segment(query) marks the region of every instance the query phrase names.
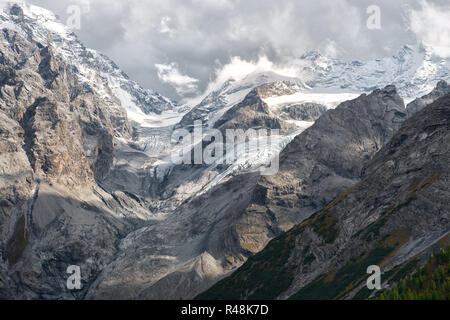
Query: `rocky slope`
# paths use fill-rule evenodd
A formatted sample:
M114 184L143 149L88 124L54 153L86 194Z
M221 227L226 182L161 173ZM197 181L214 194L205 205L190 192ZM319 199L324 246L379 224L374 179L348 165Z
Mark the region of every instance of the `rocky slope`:
M0 79L0 138L0 180L0 297L5 298L82 298L85 291L70 291L65 287L66 269L69 265L78 265L83 269L82 279L85 289L97 274L114 256L118 242L131 228L140 208L148 216L148 211L137 201L132 198L122 195L129 203L120 203L120 194L108 194L96 184L110 171L114 157L114 139L131 137L131 131L126 112L114 95L99 94L95 88L80 82L72 67L56 48L9 28L0 31ZM13 6L9 15L10 19L19 19L25 27L26 20L20 7Z
M143 299L192 298L244 263L248 257L262 249L268 241L323 207L337 194L358 180L372 157L392 136L406 117L403 101L392 86L358 97L361 90L367 91L380 84L377 72L352 89L335 87L340 82L330 65L325 70L333 75L324 83L307 78L308 83L271 72L255 72L240 79L231 79L214 87L195 108L181 108L153 91L142 88L130 79L107 57L83 46L69 29L60 23L54 14L38 7L20 4L0 13L0 222L0 298L59 299L122 298ZM176 128L192 130L194 120L201 120L206 134L214 128L281 128L283 133L272 137L273 145L263 145L231 164L174 165L170 155L181 150L179 144L171 142L171 135ZM66 267L79 264L82 274L82 291L66 289ZM280 175L262 178L259 169L288 145L280 160ZM400 63L399 84L415 86L402 71L407 64ZM355 68L353 81L359 83L361 70L368 70ZM319 72L324 64L316 58L312 63ZM432 85L435 76L420 85ZM187 148L197 147L199 141L193 141ZM343 82L350 74L347 68Z
M291 95L298 91L298 86L288 81L282 82L275 82L258 86L248 93L243 100L229 109L214 123L214 127L225 133L227 129L241 129L245 131L249 129L259 129L264 128L277 129L287 134L297 131L296 130L295 120L298 120L299 114L303 112L308 113L305 109L309 107L311 110L309 114L305 114L304 118L312 122L318 119L327 110L324 105L322 109L317 108L315 114L312 109L315 104L310 104L306 106L297 104L293 106L287 105L282 108L273 108L263 100L268 98Z
M145 114L155 113L159 114L164 111L173 109L176 105L168 99L151 90L143 88L138 84L130 79L114 62L104 55L94 50L85 47L71 30L59 21L58 17L53 13L45 9L24 2L11 7L0 13L0 28L9 28L19 33L25 37L46 45L50 45L61 54L80 84L93 88L98 92L106 96L114 95L128 112L130 118L139 122L146 118Z
M448 183L450 176L449 166L450 112L450 95L446 95L408 119L390 141L376 155L367 168L362 179L308 219L269 243L265 249L256 255L228 278L225 279L198 297L212 299L248 299L252 298L279 299L322 299L351 298L365 287L366 269L369 265L378 264L386 275L397 266L413 258L428 255L436 247L448 245L450 226L449 221Z
M103 291L96 292L96 284L104 279L98 275L109 264L121 260L120 248L128 247L128 240L152 228L163 232L149 244L144 258L152 260L170 243L166 237L173 233L173 247L182 246L197 235L195 229L186 234L177 234L185 224L174 212L177 206L197 194L201 195L203 187L212 183L211 187L224 181L224 177L235 171L248 172L245 165L237 165L230 169L226 167L154 165L168 155L157 153L150 144L149 150L141 149L139 142L140 135L151 136L157 133L161 139L170 134L171 127L151 128L130 125L128 119L136 110L137 102L130 107L117 86L117 77L125 81L123 75L101 55L84 48L63 26L56 24L56 18L50 13L35 7L15 5L1 14L2 28L0 105L1 125L1 191L0 294L6 298L81 298L102 296ZM70 265L81 266L83 290L71 291L65 287L66 269ZM197 253L200 242L191 258L206 263L204 271L214 275L213 280L224 272L215 270L215 261L206 253ZM141 272L158 280L166 274L155 267L150 269L144 264ZM190 251L181 250L173 256L184 263ZM217 223L216 217L206 214L207 224L201 226L208 228ZM126 289L114 295L112 290L106 294L111 298L127 297ZM172 259L168 259L168 271L174 271L180 266ZM198 291L213 283L199 279ZM228 193L237 198L242 197L234 186ZM196 224L196 217L190 212L186 221ZM185 267L192 272L189 281L197 276L196 269ZM165 295L167 291L162 290L152 295ZM191 294L187 285L183 297ZM262 153L253 155L262 159ZM231 188L221 184L220 188Z
M298 103L300 104L295 104L283 106L281 110L281 115L282 119L286 119L285 113L291 118L295 120L302 121L314 121L317 119L327 111L327 107L323 104L311 103Z
M421 97L416 99L407 105L407 111L409 117L413 115L422 109L429 104L433 103L436 100L450 93L450 85L448 85L446 81L443 80L438 82L437 86L429 93Z
M368 95L363 95L357 99L342 103L335 110L330 110L316 121L314 125L295 138L281 153L279 171L273 176L261 177L254 189L252 199L236 228L240 230L251 230L250 235L240 237L241 244L254 253L262 249L269 239L297 223L323 207L334 197L358 181L361 177L364 168L380 148L387 143L406 118L406 111L402 100L392 85Z
M191 298L240 265L250 256L263 248L269 240L306 218L317 208L322 208L328 201L360 179L362 170L372 157L392 136L406 118L406 110L394 87L389 87L341 104L334 110L330 110L290 143L280 155L280 171L274 176L263 178L258 172L236 175L219 184L203 195L190 199L175 210L174 215L159 223L130 234L124 242L119 257L104 270L99 278L98 288L91 292L94 298L110 298L120 292L128 298ZM237 108L247 107L246 99L253 98L256 90L248 95ZM148 265L152 266L152 273L145 272Z

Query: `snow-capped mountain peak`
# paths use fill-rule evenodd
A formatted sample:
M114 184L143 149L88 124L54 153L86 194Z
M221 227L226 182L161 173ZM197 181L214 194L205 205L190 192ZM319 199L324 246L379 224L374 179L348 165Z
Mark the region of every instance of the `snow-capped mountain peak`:
M311 51L305 54L296 62L299 66L299 78L303 80L310 89L316 92L340 92L345 91L349 93L366 93L389 84L394 84L403 98L408 102L427 93L433 89L440 80L448 80L450 76L450 67L449 60L441 58L435 54L432 48L422 44L416 45L405 45L400 48L397 54L379 59L363 61L345 61L333 58L328 58L315 51Z
M113 95L120 100L122 106L126 109L129 118L137 122L143 122L148 115L159 114L165 111L172 110L177 106L171 100L149 89L144 88L127 76L111 59L95 50L86 48L68 26L64 25L55 14L48 10L26 3L22 2L9 4L0 14L0 28L6 28L11 29L46 46L51 45L62 55L71 66L80 83L88 87L92 87L104 95L110 95L110 88Z

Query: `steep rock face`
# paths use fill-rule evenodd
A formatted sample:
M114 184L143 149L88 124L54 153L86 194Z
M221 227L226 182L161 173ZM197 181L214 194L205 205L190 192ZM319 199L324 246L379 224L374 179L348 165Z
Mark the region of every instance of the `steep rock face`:
M217 186L209 192L188 201L179 207L175 212L159 222L131 233L121 242L120 251L116 259L103 270L89 292L86 298L99 299L123 298L132 299L189 299L206 289L238 265L243 263L246 257L240 248L230 227L249 203L251 191L258 178L257 173L239 175Z
M81 140L81 130L77 121L71 115L67 116L62 105L56 102L52 102L45 98L38 98L26 111L21 121L21 124L25 132L25 141L24 148L28 156L31 166L37 177L42 176L50 183L58 183L73 188L80 184L91 184L93 179L87 160L84 155L84 152Z
M15 296L14 288L17 286L8 275L7 270L8 266L7 261L14 263L19 259L25 250L24 213L29 210L29 203L27 200L32 193L35 185L33 178L33 173L25 151L22 147L24 143L24 131L17 121L11 119L2 111L0 111L0 189L0 297L10 298Z
M283 107L281 111L285 114L290 118L295 120L308 121L315 121L327 111L327 107L325 105L314 103L302 103L300 104L294 104Z
M250 159L231 165L229 163L216 165L199 164L194 166L189 164L174 165L170 160L171 154L178 147L171 136L173 129L183 128L189 130L193 129L195 120L206 120L201 132L205 137L211 129L209 116L215 117L215 112L210 112L204 118L195 111L191 111L176 127L170 126L154 129L145 129L141 128L139 134L145 135L152 134L157 135L156 140L161 141L165 144L166 149L158 154L156 146L152 143L141 145L119 141L120 147L116 149L114 169L106 175L102 181L102 185L107 191L112 192L116 190L123 191L128 191L143 197L150 198L153 202L152 211L170 212L174 210L184 201L210 188L234 174L256 170L266 155L264 150L251 150ZM238 112L227 112L227 125L222 126L224 139L226 136L224 129L233 122L235 129L241 130L267 128L278 128L281 123L284 129L290 129L275 137L273 149L278 150L284 147L297 134L313 123L313 121L302 122L303 127L288 123L287 120L294 120L287 115L280 120L280 113L273 113L261 98L295 93L296 85L289 82L279 82L258 86L254 89L231 109ZM241 112L250 114L247 118L243 117ZM209 144L204 140L202 150ZM246 91L239 86L239 91ZM218 103L215 99L213 103Z
M185 114L177 126L177 128L187 128L192 131L194 121L202 121L203 126L212 128L219 119L230 109L239 103L253 90L258 87L258 94L261 99L272 96L277 96L294 93L303 87L300 81L296 79L290 78L271 72L256 72L246 76L242 79L229 79L213 90L197 105Z
M173 103L150 90L144 89L131 80L107 57L82 45L71 32L45 9L12 6L10 13L0 13L0 23L15 30L3 29L0 56L0 119L1 153L0 162L1 221L0 260L0 298L190 298L207 288L263 247L268 240L310 214L305 208L322 205L345 185L350 185L373 152L396 130L395 122L402 120L403 109L396 114L394 104L400 105L395 94L386 93L383 98L361 100L361 106L335 112L310 135L309 145L319 146L314 159L306 158L304 167L318 170L304 169L304 176L290 176L289 170L302 164L293 158L301 158L292 147L281 181L261 179L255 170L264 154L255 153L250 161L226 166L173 166L163 162L169 153L158 154L157 145L167 144L174 122L167 124L164 112L174 108ZM240 110L244 111L244 127L275 127L318 118L322 110L318 106L305 104L311 96L300 96L301 105L267 103L264 99L281 95L288 96L307 88L298 81L275 74L265 71L237 80L231 79L215 90L185 116L178 127L190 128L195 120L202 120L205 127L212 128L219 118L241 101L256 87L257 95L228 114L224 126L237 127ZM79 291L66 290L67 265L81 265L83 290ZM158 128L135 125L131 141L127 114L138 123L147 114L150 123ZM371 90L379 72L375 72L353 88ZM281 139L277 152L293 139L292 135ZM348 83L353 83L360 75L346 73ZM322 183L323 194L314 188L316 182ZM334 85L342 79L331 74ZM327 149L339 149L336 157ZM289 198L290 189L299 197ZM330 127L322 136L319 130ZM355 139L362 132L364 140ZM400 69L408 69L401 62Z
M267 105L261 99L258 94L257 89L254 89L247 95L243 101L225 113L215 124L215 128L219 128L225 132L226 129L241 129L246 130L250 128L266 128L281 129L280 119L270 115L270 111Z
M136 217L125 209L133 206L138 213L142 204L124 195L122 204L117 196L108 194L98 187L96 181L108 170L114 156L113 137L129 137L129 126L126 114L117 99L105 99L89 86L81 85L61 56L52 47L24 37L15 31L3 28L0 33L0 79L0 137L0 200L0 297L8 298L81 298L104 265L114 257L118 241L129 231L131 223L126 219ZM79 291L68 291L65 282L68 276L66 270L69 265L79 265L82 270L83 289Z
M50 171L48 177L70 172L78 174L71 180L87 182L90 165L97 172L94 165L98 161L102 162L104 157L112 157L112 150L104 147L105 143L100 132L109 137L109 143L112 144L113 135L128 136L130 130L125 113L109 109L109 104L96 95L85 91L77 83L69 68L54 51L51 47L45 47L37 42L27 40L14 31L3 29L1 33L3 61L2 66L3 84L0 90L1 94L0 109L13 119L19 122L25 131L25 149L35 172L42 170L45 174ZM90 163L86 163L86 153L94 148L109 152L98 153L90 158ZM93 136L93 141L81 137ZM108 170L109 166L102 166L102 170ZM78 183L72 181L72 186Z
M173 215L153 226L131 233L123 242L118 259L105 268L99 278L97 289L94 285L88 296L94 298L108 298L121 293L128 298L191 298L246 261L248 257L262 249L268 241L312 213L311 202L320 208L326 204L326 198L331 199L359 179L363 168L383 144L387 142L406 117L403 101L391 86L378 90L368 96L364 95L353 101L343 103L335 110L330 110L311 127L294 139L281 154L280 171L272 177L263 178L256 172L249 174L239 174L218 185L205 194L190 199L177 208ZM310 177L313 167L322 174ZM176 282L180 284L175 290L172 285ZM148 264L152 266L152 272L147 271ZM281 175L284 180L276 180ZM316 190L316 184L321 184Z
M438 99L450 93L450 84L449 86L445 80L441 80L433 90L428 94L416 99L407 105L407 111L409 117L413 115L419 111L426 106L432 103Z
M248 130L249 128L256 129L264 128L279 129L284 132L295 131L295 125L289 123L280 118L280 113L275 110L271 110L268 104L263 101L264 98L292 94L296 92L291 83L285 82L268 84L256 87L250 91L242 101L231 108L213 125L224 133L226 129L237 129Z
M142 87L137 83L129 78L114 62L104 55L94 50L86 48L77 38L70 28L64 25L55 14L45 9L25 3L20 4L14 4L8 9L0 13L0 24L13 29L28 39L38 41L44 46L52 45L54 50L63 55L73 74L83 86L92 88L99 92L115 96L113 100L118 99L126 110L130 111L131 118L138 121L146 114L154 113L158 114L174 108L175 104L168 99L153 91ZM51 82L52 72L48 72L47 76ZM115 111L123 112L120 107Z
M364 289L367 267L374 264L379 265L386 274L395 267L414 257L429 255L432 249L449 243L450 217L448 182L450 177L450 154L448 146L450 137L450 95L447 95L420 111L405 122L389 143L380 150L369 165L362 180L333 200L326 207L273 241L261 252L254 256L231 276L201 295L200 298L269 298L318 299L351 298Z
M379 149L390 140L406 117L405 106L392 85L368 95L364 95L354 100L343 103L317 120L314 125L295 138L281 153L279 171L273 176L261 177L252 194L252 202L247 208L236 228L239 234L245 234L251 230L252 237L240 237L241 246L251 248L250 252L257 252L263 248L269 239L309 216L326 205L334 197L358 181L361 177L364 168Z

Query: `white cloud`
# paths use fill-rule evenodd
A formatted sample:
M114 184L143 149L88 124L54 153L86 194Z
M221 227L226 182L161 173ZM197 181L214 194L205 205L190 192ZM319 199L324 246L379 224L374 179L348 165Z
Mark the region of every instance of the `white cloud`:
M266 55L260 55L256 61L250 60L246 60L240 57L232 57L230 63L222 66L216 69L216 75L214 83L217 84L223 83L229 79L241 80L241 79L250 74L255 73L266 72L271 71L284 76L289 77L296 77L298 74L294 68L290 67L286 67L277 65L270 61Z
M191 98L184 99L181 101L189 105L196 105L202 101L208 94L217 89L226 81L232 79L238 81L253 74L268 72L272 72L281 76L295 78L299 76L299 71L297 61L291 59L282 65L276 64L270 60L266 55L262 54L255 60L247 60L241 57L236 56L231 58L229 64L221 65L217 60L214 75L205 90L198 96Z
M411 30L416 34L417 38L425 44L432 47L435 53L440 56L445 58L450 57L450 7L439 6L423 0L421 0L421 10L412 10L410 16L411 26Z
M336 42L332 40L328 39L327 39L320 45L319 46L319 52L325 56L329 58L337 58L338 56L339 50L338 50Z
M348 60L373 59L395 54L404 44L413 44L417 38L410 28L410 19L404 22L405 4L419 10L419 0L376 0L382 11L382 28L375 32L366 28L367 7L373 0L318 0L312 1L298 0L147 0L112 1L108 0L90 0L90 10L81 17L81 29L76 31L85 45L101 51L110 57L134 79L146 86L177 100L184 98L177 93L184 89L190 90L197 86L197 92L204 92L218 72L218 65L225 67L224 72L239 73L239 68L253 68L252 64L262 66L264 61L258 62L258 55L264 55L277 67L301 56L305 51L318 50L326 56L335 56ZM181 74L199 80L183 87L178 86L178 90L167 81L162 81L154 64L162 62L176 62ZM54 10L62 17L66 17L67 6L81 0L27 0ZM416 31L428 39L433 35L426 31L428 22L423 22ZM437 44L444 43L448 35L442 34ZM427 14L419 11L417 21ZM444 3L450 0L431 0L435 3ZM441 13L437 19L442 20L445 15ZM239 61L232 57L241 57ZM431 21L433 26L438 21Z
M159 28L159 32L163 34L167 34L171 37L173 37L174 33L174 29L172 29L170 25L171 21L171 19L169 16L165 16L161 18L161 20Z
M172 63L168 64L155 64L158 74L159 79L163 82L169 84L175 88L178 93L183 95L186 94L191 94L196 92L198 88L197 84L199 80L186 75L181 74L176 63Z

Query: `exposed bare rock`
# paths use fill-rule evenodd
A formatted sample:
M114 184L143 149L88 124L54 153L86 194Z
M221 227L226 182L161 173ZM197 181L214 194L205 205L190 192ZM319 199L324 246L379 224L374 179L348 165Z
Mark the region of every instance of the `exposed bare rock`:
M186 202L173 215L169 215L152 225L132 232L121 242L120 251L115 260L105 268L92 286L86 298L99 299L112 299L116 298L139 299L186 299L191 298L210 286L236 266L241 264L247 259L236 240L235 232L231 227L250 201L251 190L258 179L258 174L238 175L229 181L219 185L209 192Z
M70 68L53 48L24 37L13 30L3 29L0 33L0 49L2 59L0 65L0 293L0 298L82 298L100 270L115 257L118 243L129 231L142 207L146 205L144 201L124 195L121 203L116 195L106 193L96 184L108 172L114 157L114 137L129 137L129 126L126 114L115 97L106 99L88 87L80 85ZM69 291L65 283L67 276L66 270L69 265L79 265L82 269L83 290Z
M81 129L77 121L71 114L67 115L63 110L64 106L56 102L51 102L46 98L38 98L27 110L21 122L21 124L25 132L25 143L24 147L34 172L39 177L43 177L50 183L57 183L72 188L76 187L80 184L84 185L88 185L92 183L93 177L86 158L84 152L81 140Z
M282 81L278 81L264 84L257 87L256 89L260 98L264 99L277 96L291 95L297 92L299 88L297 84L287 80Z
M224 114L230 109L241 103L244 98L253 90L258 90L257 99L264 99L269 97L285 95L294 93L300 89L301 85L299 81L295 81L271 72L251 74L244 78L238 81L232 78L226 81L219 87L208 94L200 103L187 113L183 117L180 122L176 127L181 128L193 129L194 121L201 121L204 127L217 127L216 123L220 118L225 117L231 120L231 115L225 116ZM268 115L258 114L259 117L267 117ZM249 101L251 105L253 101Z
M407 111L409 117L413 115L422 109L426 106L432 103L438 99L450 93L450 85L448 85L446 81L442 80L437 83L436 88L428 94L416 99L407 105Z
M304 121L315 121L327 111L327 107L323 105L315 103L303 103L301 104L295 104L284 106L281 111L282 113L286 114L285 118Z
M275 129L279 129L286 133L295 131L296 126L284 120L280 115L280 111L271 109L268 104L264 102L265 98L292 94L296 92L295 85L286 81L281 82L276 82L259 86L251 90L242 101L231 108L214 124L214 127L219 129L224 132L227 129L237 129L248 130L249 128L256 129L264 128ZM286 112L285 118L291 114Z
M398 64L399 69L382 75L376 71L364 77L358 63L344 64L318 56L301 58L312 61L303 70L323 72L324 79L311 79L307 83L272 72L256 71L242 78L229 80L212 88L202 102L189 111L189 107L179 108L171 101L129 79L109 58L84 46L50 11L24 4L11 6L9 11L0 12L0 21L5 28L0 33L0 299L191 299L231 273L264 247L272 239L323 208L328 213L347 199L354 199L342 215L318 214L305 223L313 226L302 231L302 240L312 242L308 250L300 243L291 243L299 234L287 233L289 248L277 247L262 259L291 267L281 271L291 282L286 285L284 276L268 273L281 289L276 297L287 298L331 265L339 266L348 260L347 246L352 253L371 248L378 235L358 235L358 248L349 246L348 235L372 222L380 210L392 210L378 205L397 191L396 170L406 170L409 179L418 172L418 180L410 185L416 194L429 189L436 193L425 194L431 201L417 203L429 212L424 223L411 215L404 216L416 226L408 235L422 243L410 242L396 258L400 262L410 256L409 247L415 252L438 238L449 219L437 222L432 201L441 204L440 190L430 188L442 176L430 176L432 157L439 159L438 141L447 143L440 122L425 125L425 134L412 139L412 130L395 137L389 148L394 153L403 149L403 142L416 139L430 142L429 157L414 153L386 163L378 158L369 166L375 154L390 140L406 118L406 110L395 88L390 86L341 104L334 110L325 111L391 77L402 85L404 93L427 87L429 80L422 74L416 85L405 79L404 71L414 56L407 47ZM275 149L252 147L249 158L226 164L174 164L170 158L180 145L172 144L171 135L176 128L192 130L196 120L202 121L203 129L281 129L282 134L274 137ZM334 198L365 176L374 175L376 195L370 194L364 179L360 185L368 190L353 197L354 188L326 206ZM81 266L82 290L70 290L66 287L67 267L71 265ZM261 177L259 170L272 157L285 148L280 157L280 170L275 176ZM366 209L375 215L359 219L355 208ZM446 90L442 82L429 98L435 99ZM401 218L389 218L385 235ZM392 202L395 208L404 204L404 193ZM292 247L297 248L288 264L284 259ZM409 160L421 165L408 172ZM238 297L252 297L254 287ZM337 82L346 92L336 94ZM431 160L425 163L416 160L416 156ZM362 208L358 200L370 199ZM359 70L357 75L350 75L348 70ZM392 180L383 180L384 170ZM380 159L393 158L391 152ZM384 193L383 186L388 186L389 195ZM429 238L420 236L430 230ZM444 73L444 66L434 77Z
M204 194L187 200L175 212L153 226L143 228L132 233L123 241L118 258L104 269L87 297L100 299L113 297L167 299L191 298L245 262L248 257L264 248L268 241L307 217L317 208L321 208L336 195L359 180L364 167L383 144L387 143L406 117L404 106L394 87L389 86L371 94L342 104L335 110L330 110L311 127L294 139L281 154L280 171L272 177L263 178L257 173L236 175ZM264 107L260 100L256 106ZM251 92L243 103L248 99L253 96ZM174 287L175 282L180 285Z
M2 285L6 291L12 289L12 285L5 273L7 264L2 262L13 263L23 255L24 246L24 221L24 213L28 211L29 205L27 198L32 196L35 185L33 178L33 172L25 152L22 147L24 143L24 132L18 123L10 118L0 111L0 185L0 262L0 275L3 279L0 283L0 289ZM18 241L13 241L14 237Z
M241 235L252 231L252 237L240 237L241 246L249 248L250 252L259 252L272 237L289 228L322 208L337 195L354 184L361 178L364 168L380 148L387 143L406 118L403 102L392 85L368 95L363 95L354 100L343 103L317 120L314 125L295 138L280 155L280 169L276 175L261 178L253 190L252 201L236 227Z
M450 215L448 182L450 178L450 148L450 94L423 109L406 121L402 127L394 136L376 155L370 163L362 180L344 192L311 217L274 240L261 252L256 255L230 277L219 283L199 297L212 299L255 298L274 299L324 299L351 298L361 290L364 295L366 268L371 265L379 265L386 272L414 257L426 256L441 245L449 245ZM390 277L386 274L385 282ZM373 293L369 291L366 297Z

